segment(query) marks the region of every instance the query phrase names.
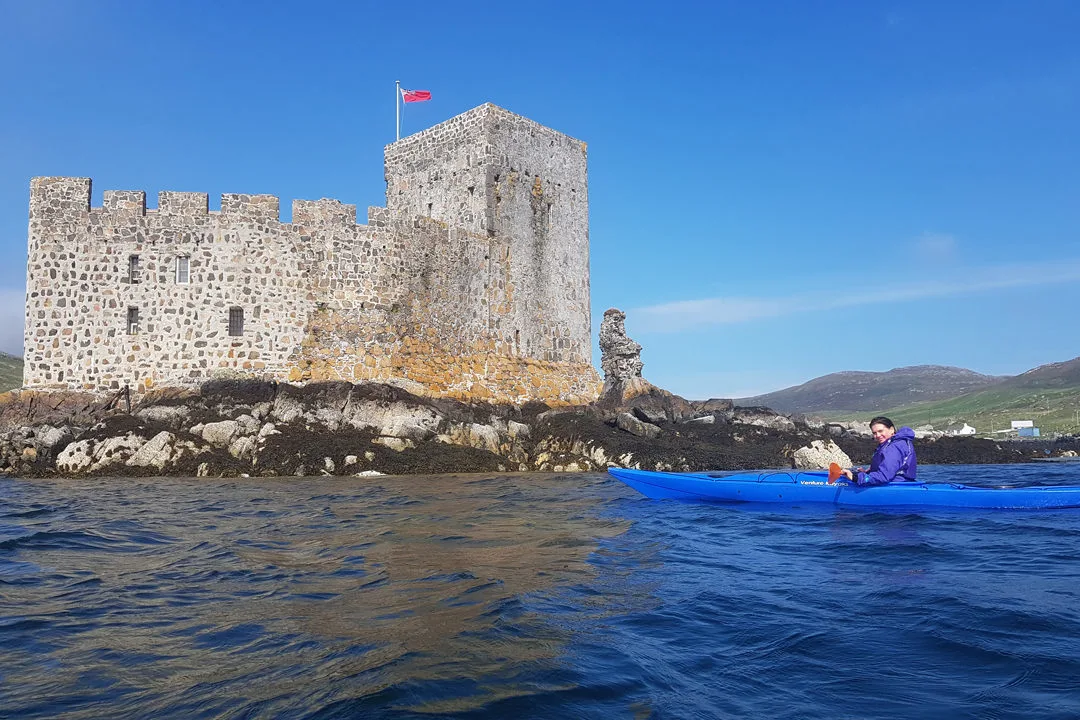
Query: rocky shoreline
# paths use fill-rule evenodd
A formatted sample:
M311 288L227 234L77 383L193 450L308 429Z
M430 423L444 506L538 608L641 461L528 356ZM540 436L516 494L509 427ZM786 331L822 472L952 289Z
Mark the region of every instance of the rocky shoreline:
M130 407L121 399L73 393L10 392L0 396L0 473L22 477L136 476L212 476L216 477L405 474L541 471L560 472L602 471L611 466L688 471L820 466L831 460L867 463L875 447L865 429L775 413L765 408L735 408L729 400L688 401L641 381L609 387L598 403L587 406L554 409L540 403L517 407L421 398L394 386L378 384L321 383L298 386L253 380L220 380L206 383L196 390L166 390L145 396ZM991 440L946 437L918 444L922 463L1019 463L1047 453L1042 447L1033 452Z
M333 382L294 384L251 379L215 379L195 388L165 388L140 396L135 403L125 392L108 398L93 394L14 391L0 395L0 473L23 477L134 476L176 476L219 477L465 473L474 472L600 472L611 466L680 471L827 467L831 461L846 466L868 463L875 449L867 423L838 424L756 408L734 407L732 400L689 401L648 383L642 376L641 346L625 335L624 313L613 308L606 311L599 335L605 381L597 402L585 406L552 408L540 402L517 406L421 397L388 384ZM917 445L920 463L1011 463L1080 450L1080 443L1033 446L970 438L930 436Z

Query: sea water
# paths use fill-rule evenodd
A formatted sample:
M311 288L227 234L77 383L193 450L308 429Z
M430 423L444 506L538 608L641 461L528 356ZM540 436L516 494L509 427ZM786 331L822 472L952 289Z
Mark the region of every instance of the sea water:
M0 718L408 718L412 717L643 718L1080 718L1080 511L947 511L891 512L812 506L729 506L650 501L604 475L495 474L367 478L0 480ZM919 468L922 480L987 484L1080 484L1080 463Z

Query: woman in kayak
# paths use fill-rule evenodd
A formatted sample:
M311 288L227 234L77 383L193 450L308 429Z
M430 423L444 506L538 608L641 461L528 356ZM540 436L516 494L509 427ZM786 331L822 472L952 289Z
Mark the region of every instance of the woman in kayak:
M913 441L915 436L911 428L905 426L897 430L890 418L879 416L872 419L870 423L870 430L878 446L872 458L869 470L858 468L841 471L847 479L857 485L875 485L898 481L915 481L917 472L917 464Z

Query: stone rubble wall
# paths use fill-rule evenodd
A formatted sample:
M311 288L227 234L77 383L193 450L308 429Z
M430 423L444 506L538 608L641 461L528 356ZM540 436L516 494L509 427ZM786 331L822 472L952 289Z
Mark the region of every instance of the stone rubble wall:
M90 208L91 181L87 178L35 178L32 184L24 362L24 388L104 391L127 386L142 392L159 383L199 382L221 371L234 370L274 376L282 373L293 348L302 338L312 299L295 244L299 240L276 220L277 199L266 196L223 196L221 212L209 212L206 193L161 192L157 210L146 210L143 192L106 191L102 208ZM235 337L228 335L229 308L244 308L245 334ZM176 283L176 258L189 258L189 283ZM128 307L139 308L139 333L128 334ZM139 256L138 282L129 282L129 256Z

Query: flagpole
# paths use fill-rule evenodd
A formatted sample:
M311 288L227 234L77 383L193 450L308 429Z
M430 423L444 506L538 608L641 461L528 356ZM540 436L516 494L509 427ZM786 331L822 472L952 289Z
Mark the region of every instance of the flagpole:
M400 81L396 80L395 102L396 122L396 140L400 140L400 101L401 97L400 88Z

